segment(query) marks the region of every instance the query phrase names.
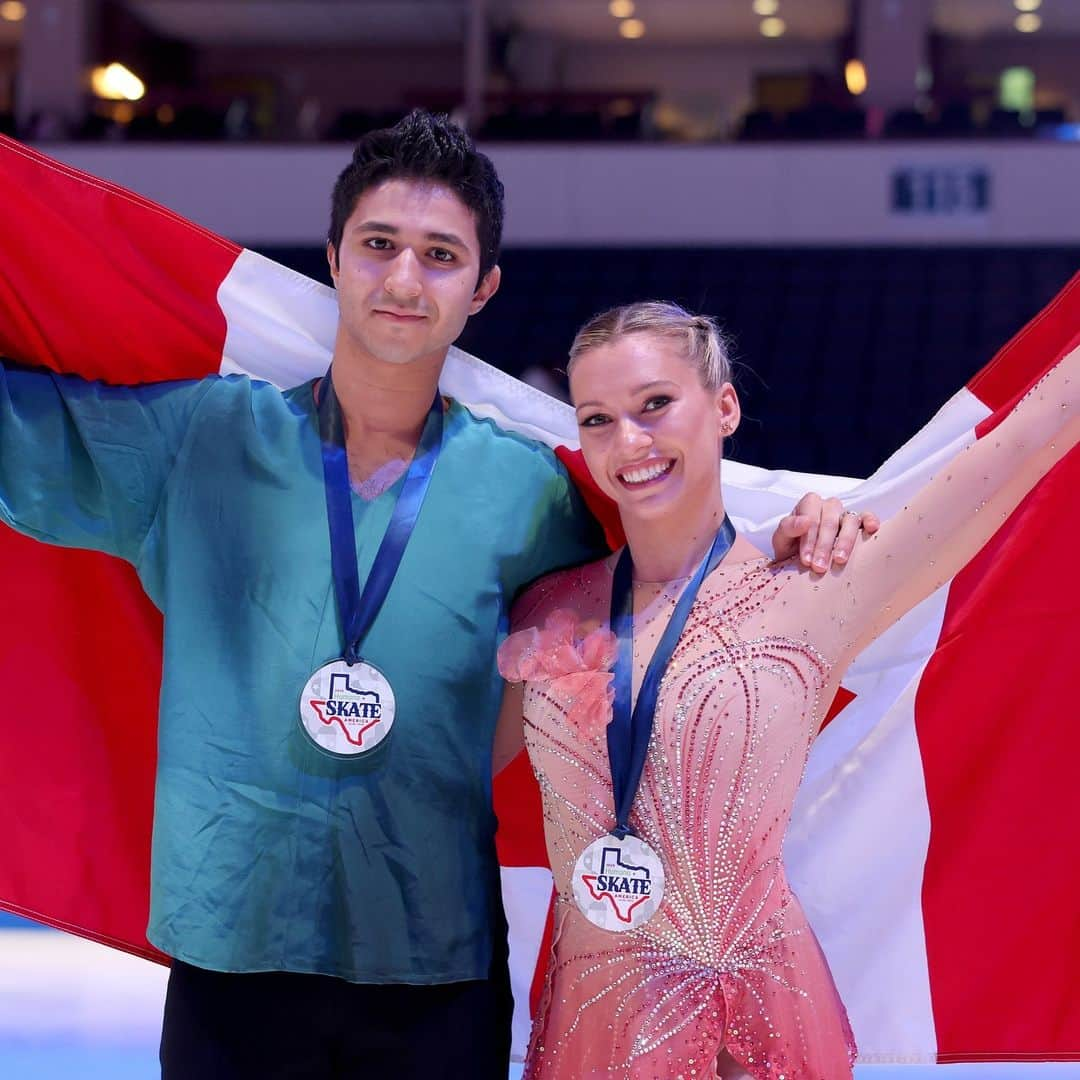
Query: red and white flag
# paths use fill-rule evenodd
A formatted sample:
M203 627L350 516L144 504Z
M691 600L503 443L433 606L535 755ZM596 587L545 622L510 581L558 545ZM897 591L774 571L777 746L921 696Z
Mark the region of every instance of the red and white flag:
M863 1061L1080 1060L1080 996L1072 989L1080 959L1080 863L1074 854L1080 813L1080 736L1072 680L1080 638L1080 573L1069 550L1080 532L1080 454L1074 452L1052 471L969 566L857 658L813 752L786 844L789 874L822 943L851 1016ZM128 565L105 555L49 547L0 527L0 692L4 729L0 750L0 907L159 960L146 938L161 622ZM123 189L65 167L9 139L0 140L0 355L120 384L243 371L286 387L323 372L329 363L338 310L331 290L227 241ZM725 466L727 506L736 524L764 547L778 518L807 490L816 489L887 517L954 452L983 436L1032 382L1080 339L1080 275L868 481ZM522 756L496 782L504 892L512 927L511 959L517 1002L515 1049L521 1052L544 961L551 895L535 784ZM442 386L474 411L553 445L581 478L570 409L458 350L451 350Z

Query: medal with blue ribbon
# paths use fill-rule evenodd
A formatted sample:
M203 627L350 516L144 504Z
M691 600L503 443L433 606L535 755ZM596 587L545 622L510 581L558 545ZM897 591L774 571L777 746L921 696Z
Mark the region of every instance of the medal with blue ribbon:
M390 734L397 711L392 687L383 672L360 655L360 648L387 596L422 507L443 442L443 406L437 391L368 577L361 590L343 418L330 371L322 382L318 411L331 555L331 566L338 614L345 644L343 656L317 669L306 683L299 702L301 727L320 749L333 756L354 757L371 751Z
M637 698L632 708L633 650L633 566L629 548L623 550L613 573L610 625L618 641L614 670L613 718L607 729L607 743L615 806L615 823L610 833L590 844L577 859L572 880L574 899L588 921L604 929L618 932L635 929L645 923L660 906L664 889L664 867L658 855L630 826L630 815L645 765L662 680L703 582L728 553L736 536L734 528L726 515L709 550L685 588L646 669Z

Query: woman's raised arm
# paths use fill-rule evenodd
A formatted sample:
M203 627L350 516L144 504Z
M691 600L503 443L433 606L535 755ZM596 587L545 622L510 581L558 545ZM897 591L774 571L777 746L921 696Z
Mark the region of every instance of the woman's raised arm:
M849 659L901 616L952 577L975 556L1039 480L1080 440L1080 350L1078 346L1062 358L1016 405L997 426L947 462L905 508L883 523L878 534L857 541L858 553L844 573L829 575L828 587L836 614L838 659Z

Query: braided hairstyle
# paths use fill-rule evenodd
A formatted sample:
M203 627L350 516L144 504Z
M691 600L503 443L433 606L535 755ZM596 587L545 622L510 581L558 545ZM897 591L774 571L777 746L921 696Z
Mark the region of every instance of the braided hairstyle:
M677 340L684 346L686 359L697 369L703 385L709 390L717 390L732 379L732 368L726 341L716 321L708 316L692 314L675 303L664 301L646 301L613 308L594 316L577 333L571 346L567 368L569 375L580 356L586 352L633 333L649 333Z

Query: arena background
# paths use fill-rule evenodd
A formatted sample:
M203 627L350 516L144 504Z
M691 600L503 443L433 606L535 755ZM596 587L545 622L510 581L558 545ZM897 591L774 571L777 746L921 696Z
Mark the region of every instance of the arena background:
M509 193L503 287L460 344L489 361L558 392L567 345L582 319L605 306L647 297L667 297L719 317L731 337L747 417L734 443L735 457L759 465L864 477L909 436L1080 268L1080 1L1060 0L637 0L634 12L606 0L339 0L331 2L10 0L0 3L0 127L62 160L139 192L220 233L324 281L328 191L356 136L418 105L448 109L467 120L499 167ZM164 982L162 968L0 914L0 1077L152 1077ZM860 1077L1023 1077L1031 1066L859 1066ZM1079 1076L1080 1065L1039 1065L1037 1076ZM121 62L143 87L126 81L110 64ZM53 252L59 273L78 274Z

